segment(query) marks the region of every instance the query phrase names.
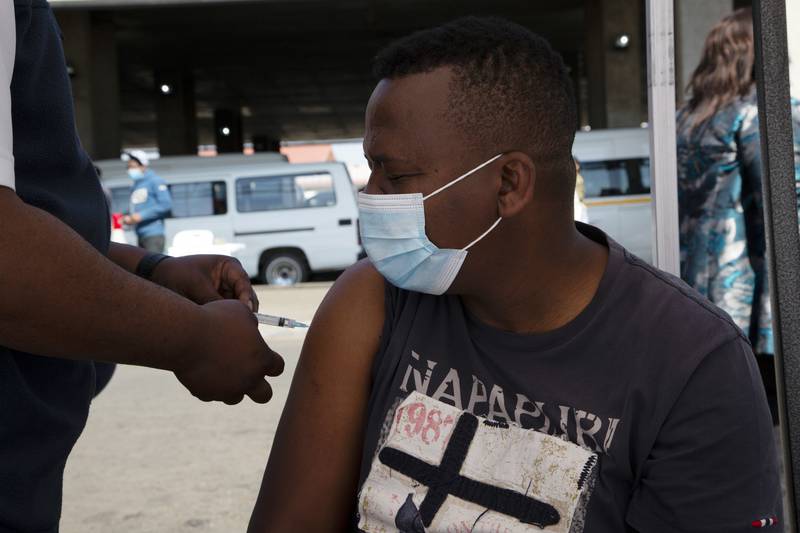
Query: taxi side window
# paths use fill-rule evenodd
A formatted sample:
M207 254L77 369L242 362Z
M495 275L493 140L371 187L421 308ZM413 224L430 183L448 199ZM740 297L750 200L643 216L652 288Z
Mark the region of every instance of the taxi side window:
M180 218L220 215L226 214L228 210L227 203L227 190L225 181L183 183L170 185L170 192L172 199L172 218Z
M581 162L581 171L585 184L585 198L591 198L646 194L650 194L650 184L649 159L627 159L625 160L617 160L586 162Z
M236 196L237 208L239 212L252 212L319 207L328 207L336 205L336 197L334 188L333 179L330 173L316 173L304 175L256 177L241 178L236 181Z

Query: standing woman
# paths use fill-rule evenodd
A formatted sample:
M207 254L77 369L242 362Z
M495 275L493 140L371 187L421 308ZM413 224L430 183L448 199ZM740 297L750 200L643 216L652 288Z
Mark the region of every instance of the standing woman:
M689 101L677 114L678 185L680 216L681 275L684 280L729 314L750 339L759 364L773 417L773 422L777 424L774 354L765 244L759 128L754 70L754 45L751 9L738 9L717 23L707 36L701 60L688 85ZM796 177L800 180L797 170L800 163L800 103L792 101L795 142Z

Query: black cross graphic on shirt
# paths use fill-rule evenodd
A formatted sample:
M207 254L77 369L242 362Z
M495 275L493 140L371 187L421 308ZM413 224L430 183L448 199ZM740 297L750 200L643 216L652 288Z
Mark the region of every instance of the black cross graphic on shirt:
M387 466L429 487L428 491L419 508L419 512L425 526L429 526L449 495L471 502L491 510L516 518L521 522L538 526L542 528L558 523L560 519L559 513L553 506L524 495L518 492L494 486L462 476L460 472L477 429L478 423L477 417L469 413L463 413L456 424L439 466L431 465L402 451L389 447L383 448L379 454L380 461Z

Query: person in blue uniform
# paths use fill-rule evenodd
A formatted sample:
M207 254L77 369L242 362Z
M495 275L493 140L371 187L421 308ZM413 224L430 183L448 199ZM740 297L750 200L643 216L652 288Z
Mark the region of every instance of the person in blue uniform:
M139 247L154 253L163 253L165 246L165 228L164 221L171 214L172 202L169 189L165 181L149 168L149 160L145 152L137 149L123 155L123 159L128 161L128 174L134 182L131 193L130 213L122 218L125 224L135 226Z

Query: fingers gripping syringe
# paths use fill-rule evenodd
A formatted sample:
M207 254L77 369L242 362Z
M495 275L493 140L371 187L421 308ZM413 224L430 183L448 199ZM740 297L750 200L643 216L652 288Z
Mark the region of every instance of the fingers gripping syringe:
M289 318L281 317L258 313L253 313L257 319L259 324L288 328L309 328L307 324Z

